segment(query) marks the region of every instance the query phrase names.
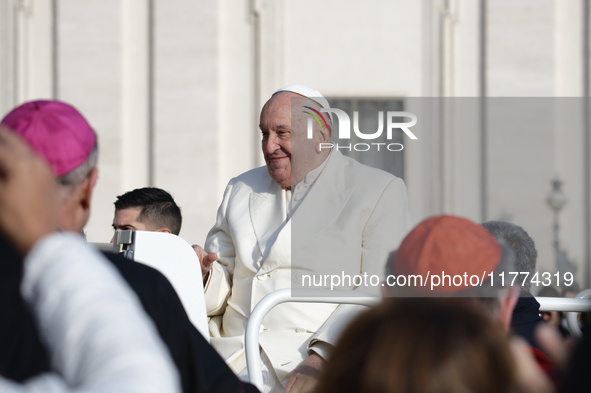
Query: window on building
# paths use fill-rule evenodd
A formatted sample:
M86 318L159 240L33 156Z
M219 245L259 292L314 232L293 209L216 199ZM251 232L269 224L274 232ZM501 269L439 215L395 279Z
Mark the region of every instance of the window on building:
M343 110L349 115L351 126L351 139L345 144L343 140L338 140L338 122L334 121L333 142L340 152L355 159L364 164L384 170L404 179L404 150L398 151L390 151L384 146L390 144L403 144L403 132L393 132L391 141L386 139L386 130L387 120L385 116L388 111L403 111L404 103L402 99L388 98L350 98L328 97L331 107ZM378 129L379 121L378 113L382 112L384 129L379 140L365 140L357 137L353 130L354 114L355 110L359 113L358 120L359 130L365 134L375 133ZM372 142L380 142L385 144L380 146L372 145ZM399 121L406 121L402 117ZM348 148L350 142L352 148ZM370 149L366 150L368 144ZM396 149L395 145L391 149Z

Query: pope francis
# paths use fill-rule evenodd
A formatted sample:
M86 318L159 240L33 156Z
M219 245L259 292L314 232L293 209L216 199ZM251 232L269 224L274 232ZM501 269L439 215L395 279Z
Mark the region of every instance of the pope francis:
M217 214L216 223L209 233L203 249L196 247L202 267L207 310L210 321L211 342L237 374L245 376L244 335L248 319L256 304L266 295L278 289L301 285L303 275L318 274L359 275L367 273L381 276L389 253L395 249L412 224L406 189L402 180L386 172L360 164L336 151L319 147L331 141L332 131L329 116L320 122L308 122L310 115L328 107L328 102L317 90L301 85L290 85L275 92L262 109L260 119L263 152L266 166L254 169L230 180ZM266 391L303 392L312 387L341 330L357 311L355 307L322 304L284 303L274 308L266 317L261 328L260 343ZM344 289L357 289L354 285Z

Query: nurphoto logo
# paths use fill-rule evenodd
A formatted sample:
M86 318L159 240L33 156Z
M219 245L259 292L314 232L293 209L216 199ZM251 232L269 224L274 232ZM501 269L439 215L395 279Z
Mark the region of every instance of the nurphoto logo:
M387 111L385 115L383 111L378 111L378 126L377 131L369 133L360 131L360 119L358 110L353 112L353 132L356 137L362 140L372 141L374 142L349 143L351 138L351 123L349 115L343 110L335 108L317 110L308 106L304 106L303 112L311 116L308 120L307 125L307 138L312 140L313 134L313 126L315 121L319 124L322 130L329 127L326 118L323 113L335 114L338 122L338 134L337 143L333 142L320 143L320 150L335 148L339 150L369 151L374 149L378 151L382 148L389 151L402 151L404 147L402 143L392 142L394 131L397 130L404 132L405 135L412 140L416 140L419 138L409 129L417 123L417 116L411 112L395 111ZM386 124L386 133L385 137L387 142L378 142L379 138L381 138L384 131L384 121ZM405 118L410 119L410 121L399 121Z

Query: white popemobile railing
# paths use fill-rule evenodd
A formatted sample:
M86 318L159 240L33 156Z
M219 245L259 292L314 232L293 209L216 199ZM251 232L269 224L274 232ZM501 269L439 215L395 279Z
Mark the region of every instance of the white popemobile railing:
M245 348L248 374L250 382L263 392L263 383L262 368L259 344L259 330L263 320L267 313L278 304L286 302L318 303L353 304L368 306L375 304L381 299L370 294L355 291L352 297L352 291L342 290L314 289L287 289L276 290L264 297L255 307L248 321L245 337ZM591 290L585 290L578 294L576 298L535 297L540 304L540 311L559 311L568 312L567 320L570 331L575 336L581 336L581 331L578 325L577 312L591 312Z
M536 297L536 298L540 304L540 311L560 311L567 312L567 316L566 319L569 330L574 337L581 337L582 333L578 321L578 312L587 312L591 311L591 288L578 293L575 298L563 298L541 297Z
M262 367L259 346L259 328L265 316L272 308L281 303L288 302L319 303L354 304L366 306L370 306L376 304L379 300L379 298L368 293L354 292L354 296L352 296L353 291L344 290L300 289L291 289L287 288L278 290L271 293L264 297L255 307L249 318L246 330L245 339L245 350L249 380L254 385L261 391L264 391L263 386Z

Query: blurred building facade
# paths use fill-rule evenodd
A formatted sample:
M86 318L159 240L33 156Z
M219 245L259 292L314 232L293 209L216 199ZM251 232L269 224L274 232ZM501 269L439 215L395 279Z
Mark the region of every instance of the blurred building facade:
M589 94L589 0L321 0L217 0L0 0L0 113L24 101L39 98L57 98L73 103L86 115L100 137L100 172L88 234L90 241L109 241L114 197L133 188L151 185L169 190L183 209L184 223L181 236L191 243L202 243L214 220L225 184L233 176L263 163L257 117L262 105L276 88L293 83L304 83L341 102L385 101L410 111L422 98L463 97L469 102L458 111L458 100L439 100L432 134L423 132L418 141L406 144L399 169L407 184L413 212L417 221L432 214L453 213L479 221L504 218L524 227L535 240L540 253L540 270L555 271L553 213L547 203L552 178L561 178L566 203L559 215L560 247L578 267L577 282L588 287L591 231L588 98ZM532 107L528 117L500 116L512 124L506 127L493 112L504 105L527 108L533 98L548 101ZM467 107L473 108L470 127L461 121ZM508 98L490 107L482 97Z

